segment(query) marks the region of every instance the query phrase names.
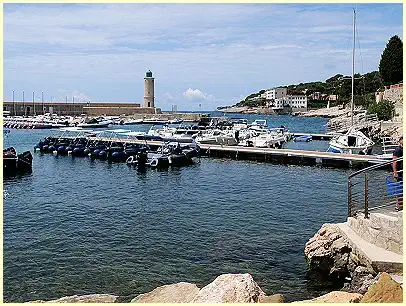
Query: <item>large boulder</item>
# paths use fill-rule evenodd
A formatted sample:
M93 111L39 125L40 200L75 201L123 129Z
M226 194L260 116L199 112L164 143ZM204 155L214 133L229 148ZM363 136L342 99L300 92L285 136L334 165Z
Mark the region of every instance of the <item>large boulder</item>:
M403 302L403 293L401 285L393 280L387 272L383 272L380 276L377 283L371 285L366 293L360 302L367 303L382 303L399 302L399 303Z
M88 295L78 296L78 295L63 297L59 299L47 301L39 300L30 302L33 303L114 303L118 297L113 295L103 294L91 294L93 295Z
M249 303L258 302L265 298L265 294L254 280L250 274L224 274L217 277L213 282L202 288L192 302L197 303Z
M348 265L350 261L351 248L347 239L343 237L337 225L333 224L324 224L316 234L306 243L304 251L306 258L310 268L330 277L341 278L347 277L349 273L348 269Z
M150 292L143 294L141 294L134 298L131 302L138 303L188 303L192 301L194 297L198 294L199 288L194 284L183 282L174 284L161 286L156 288Z
M315 303L357 303L361 300L363 296L361 294L355 293L351 293L340 291L332 291L332 292L310 300L306 300L294 302L295 303L310 303L308 302Z

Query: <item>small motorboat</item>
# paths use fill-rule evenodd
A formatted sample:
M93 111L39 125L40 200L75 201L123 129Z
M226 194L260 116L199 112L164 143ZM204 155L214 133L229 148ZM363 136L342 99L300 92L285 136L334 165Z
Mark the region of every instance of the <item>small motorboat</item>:
M267 125L267 120L263 119L256 119L258 120L254 120L250 125L250 128L256 130L262 131L262 130L266 129Z
M193 159L199 155L200 147L195 143L187 145L182 145L178 142L169 142L160 147L156 152L147 152L146 148L141 149L134 155L128 157L126 161L127 165L134 165L139 167L143 167L147 166L151 168L165 169L171 166L178 167L193 164Z
M294 139L295 142L308 142L312 141L312 136L310 135L302 135L298 136L295 136Z
M329 148L328 148L327 152L337 153L356 154L366 155L371 154L374 142L366 136L360 131L351 128L346 134L336 136L331 139Z
M20 154L17 154L15 149L12 147L3 150L3 173L5 177L12 176L19 174L32 172L32 155L30 151L25 152Z
M182 118L177 118L169 120L169 123L172 124L179 124L183 123L184 119Z
M222 145L231 146L236 145L238 144L238 140L236 138L236 134L231 131L225 131L217 129L213 129L205 133L200 133L196 138L196 142L203 144L211 144Z
M106 120L103 118L93 118L91 119L87 119L83 122L78 124L77 127L97 128L103 128L107 127L114 122L111 121L113 120Z

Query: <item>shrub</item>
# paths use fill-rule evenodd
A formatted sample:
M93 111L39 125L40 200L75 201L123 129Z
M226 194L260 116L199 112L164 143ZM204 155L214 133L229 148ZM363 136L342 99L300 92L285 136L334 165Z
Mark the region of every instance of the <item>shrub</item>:
M386 121L392 119L394 115L394 105L391 101L384 100L378 103L373 103L369 105L368 109L368 113L373 114L371 113L376 113L378 117L379 120L383 120Z

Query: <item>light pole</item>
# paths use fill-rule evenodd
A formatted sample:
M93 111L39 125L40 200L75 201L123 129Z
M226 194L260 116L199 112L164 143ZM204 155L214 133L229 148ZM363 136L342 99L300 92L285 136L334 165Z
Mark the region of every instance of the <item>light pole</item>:
M13 89L12 94L13 108L13 115L16 116L15 101L15 94Z
M24 91L23 89L22 94L23 105L23 109L24 117L26 115L25 106L25 102Z
M36 114L35 107L35 103L34 98L35 100L35 95L34 90L32 94L33 109L33 113L34 117Z
M43 92L42 90L41 95L42 107L43 111L43 115L45 115L45 110L44 103Z

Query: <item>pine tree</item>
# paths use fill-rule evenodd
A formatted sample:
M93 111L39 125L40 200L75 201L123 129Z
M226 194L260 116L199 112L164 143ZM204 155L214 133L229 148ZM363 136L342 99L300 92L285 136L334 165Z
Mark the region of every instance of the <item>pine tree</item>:
M389 41L385 49L382 54L381 59L379 66L379 71L384 84L385 85L389 85L398 83L403 80L403 44L400 38L395 34Z

